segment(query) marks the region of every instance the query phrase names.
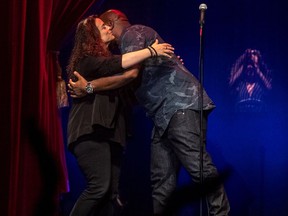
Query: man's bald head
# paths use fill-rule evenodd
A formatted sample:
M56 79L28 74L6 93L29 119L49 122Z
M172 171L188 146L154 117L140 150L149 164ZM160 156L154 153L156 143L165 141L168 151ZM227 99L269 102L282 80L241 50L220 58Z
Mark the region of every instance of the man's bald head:
M117 39L121 34L123 30L131 25L126 15L122 12L118 10L114 9L111 9L101 14L100 19L102 19L104 23L111 27L112 32Z
M119 20L120 21L127 21L128 23L128 19L126 15L122 12L118 10L115 9L111 9L107 11L102 14L101 15L100 17L104 22L110 24L108 23L114 22Z

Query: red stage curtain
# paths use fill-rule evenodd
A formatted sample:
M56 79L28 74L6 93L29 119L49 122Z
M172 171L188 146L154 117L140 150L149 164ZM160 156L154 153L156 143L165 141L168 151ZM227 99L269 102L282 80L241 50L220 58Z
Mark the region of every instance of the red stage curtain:
M96 0L38 0L34 1L22 0L5 0L0 2L1 30L1 82L0 86L2 98L2 102L0 106L1 120L0 140L1 148L1 175L0 179L1 207L1 215L18 216L26 216L33 215L41 200L44 186L50 184L48 180L43 178L49 176L54 161L59 172L56 192L52 200L57 200L60 194L69 190L61 123L56 97L57 71L57 51L70 30ZM57 211L50 208L51 215L57 215ZM45 211L45 204L43 204L43 215L49 215ZM52 154L53 162L48 160ZM44 194L49 194L50 187ZM42 132L45 139L41 140Z

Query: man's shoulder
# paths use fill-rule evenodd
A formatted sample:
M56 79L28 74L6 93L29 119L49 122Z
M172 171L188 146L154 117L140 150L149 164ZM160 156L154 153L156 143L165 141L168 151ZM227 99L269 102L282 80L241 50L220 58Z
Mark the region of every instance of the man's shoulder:
M125 29L125 30L122 34L122 39L124 38L129 39L135 38L134 39L144 38L149 37L147 38L154 37L156 35L158 35L156 31L153 29L151 27L139 24L135 25L133 25Z
M133 25L127 28L129 29L126 30L134 30L135 32L135 30L139 31L143 30L148 31L155 31L152 27L140 24L135 24Z

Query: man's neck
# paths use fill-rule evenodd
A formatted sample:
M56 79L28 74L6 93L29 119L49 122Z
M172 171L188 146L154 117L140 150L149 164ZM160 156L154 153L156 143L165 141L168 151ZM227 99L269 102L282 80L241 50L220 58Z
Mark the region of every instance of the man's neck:
M120 24L119 25L115 33L115 37L117 38L117 41L121 40L121 37L124 32L127 28L131 26L132 25L128 22L123 22Z

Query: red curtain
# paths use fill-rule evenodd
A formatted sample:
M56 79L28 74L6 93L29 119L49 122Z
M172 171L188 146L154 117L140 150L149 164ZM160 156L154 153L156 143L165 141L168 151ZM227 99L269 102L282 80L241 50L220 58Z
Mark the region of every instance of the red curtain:
M57 202L60 194L69 190L61 123L56 97L57 73L57 52L68 33L87 10L97 0L41 0L31 1L5 0L0 2L1 30L1 63L2 67L1 77L2 81L0 85L2 100L0 107L1 119L0 141L1 147L1 176L0 180L1 208L1 215L18 216L27 216L35 214L38 208L47 206L41 204L44 195L53 195L53 200ZM53 193L53 180L50 175L55 174L55 168L57 172L57 178L55 193ZM57 215L57 210L50 207L50 215ZM48 215L44 208L43 215Z

